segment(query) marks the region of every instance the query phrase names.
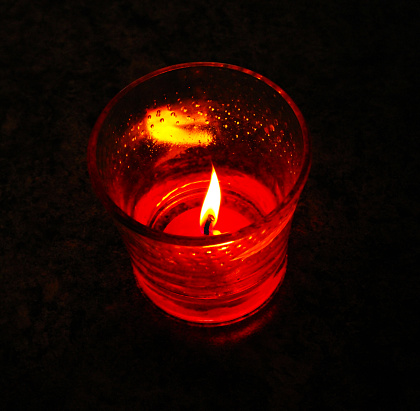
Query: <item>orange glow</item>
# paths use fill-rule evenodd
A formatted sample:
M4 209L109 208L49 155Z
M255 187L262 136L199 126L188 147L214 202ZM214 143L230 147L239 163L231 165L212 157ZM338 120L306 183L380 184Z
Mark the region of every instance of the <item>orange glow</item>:
M202 228L205 224L209 215L213 216L214 220L211 225L213 228L216 223L218 218L221 200L221 192L219 183L214 167L212 167L212 173L210 182L208 190L201 209L200 218L200 225Z
M158 141L165 143L175 144L179 146L207 145L213 140L213 136L208 127L207 113L200 112L190 116L186 108L177 109L173 108L169 109L164 105L159 108L148 110L145 118L146 122L146 129L150 136Z

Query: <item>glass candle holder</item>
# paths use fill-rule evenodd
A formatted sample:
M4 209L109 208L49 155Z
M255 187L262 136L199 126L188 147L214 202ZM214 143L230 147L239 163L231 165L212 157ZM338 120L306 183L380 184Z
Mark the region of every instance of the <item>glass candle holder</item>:
M94 190L116 223L128 250L138 285L158 307L177 318L200 324L226 324L240 319L256 311L271 297L285 276L288 238L293 214L310 169L310 142L306 125L301 113L286 93L271 81L256 73L236 66L217 63L188 63L161 69L136 80L113 98L100 115L91 134L88 150L88 166ZM205 222L200 219L205 198L213 181L213 170L219 193L219 215L210 208Z

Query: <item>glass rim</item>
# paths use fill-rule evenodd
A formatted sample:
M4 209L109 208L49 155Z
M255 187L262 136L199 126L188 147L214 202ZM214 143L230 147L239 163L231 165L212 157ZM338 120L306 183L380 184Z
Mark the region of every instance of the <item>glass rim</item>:
M94 190L97 195L109 213L121 224L143 236L162 242L187 246L208 246L227 243L253 234L257 225L259 226L269 224L277 214L288 207L300 194L308 177L311 161L311 140L305 120L300 110L287 93L276 84L267 78L253 71L231 64L212 62L192 62L168 66L149 73L133 81L113 97L104 108L96 121L89 138L87 156L88 169ZM226 233L218 235L198 237L169 234L153 229L137 221L126 213L110 198L105 189L97 168L96 150L99 133L110 111L126 94L140 84L154 77L173 71L193 67L213 67L242 72L263 82L280 94L290 107L298 120L302 133L303 143L302 166L298 177L292 188L283 201L268 214L257 221L233 233Z

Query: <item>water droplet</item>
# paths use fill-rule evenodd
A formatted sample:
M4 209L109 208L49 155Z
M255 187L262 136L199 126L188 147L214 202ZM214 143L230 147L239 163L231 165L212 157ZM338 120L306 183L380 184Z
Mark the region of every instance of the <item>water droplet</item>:
M150 119L151 119L151 115L149 114L147 118Z
M152 124L151 123L150 128L153 128L154 126L154 124Z
M164 122L164 118L161 118L160 121L160 123L163 123Z
M175 112L171 112L171 116L177 117L175 116L177 116Z
M180 124L179 123L179 121L176 121L176 125Z
M156 115L158 117L160 117L161 111L162 110L157 110Z

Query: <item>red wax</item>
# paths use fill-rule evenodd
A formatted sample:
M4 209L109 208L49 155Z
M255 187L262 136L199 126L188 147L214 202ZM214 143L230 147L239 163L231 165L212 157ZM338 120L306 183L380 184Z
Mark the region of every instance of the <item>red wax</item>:
M184 236L202 236L204 235L200 227L200 215L201 209L197 207L185 212L177 216L168 224L164 230L165 233ZM218 219L213 229L218 231L221 233L232 233L238 231L238 230L251 224L249 219L233 209L221 207Z

